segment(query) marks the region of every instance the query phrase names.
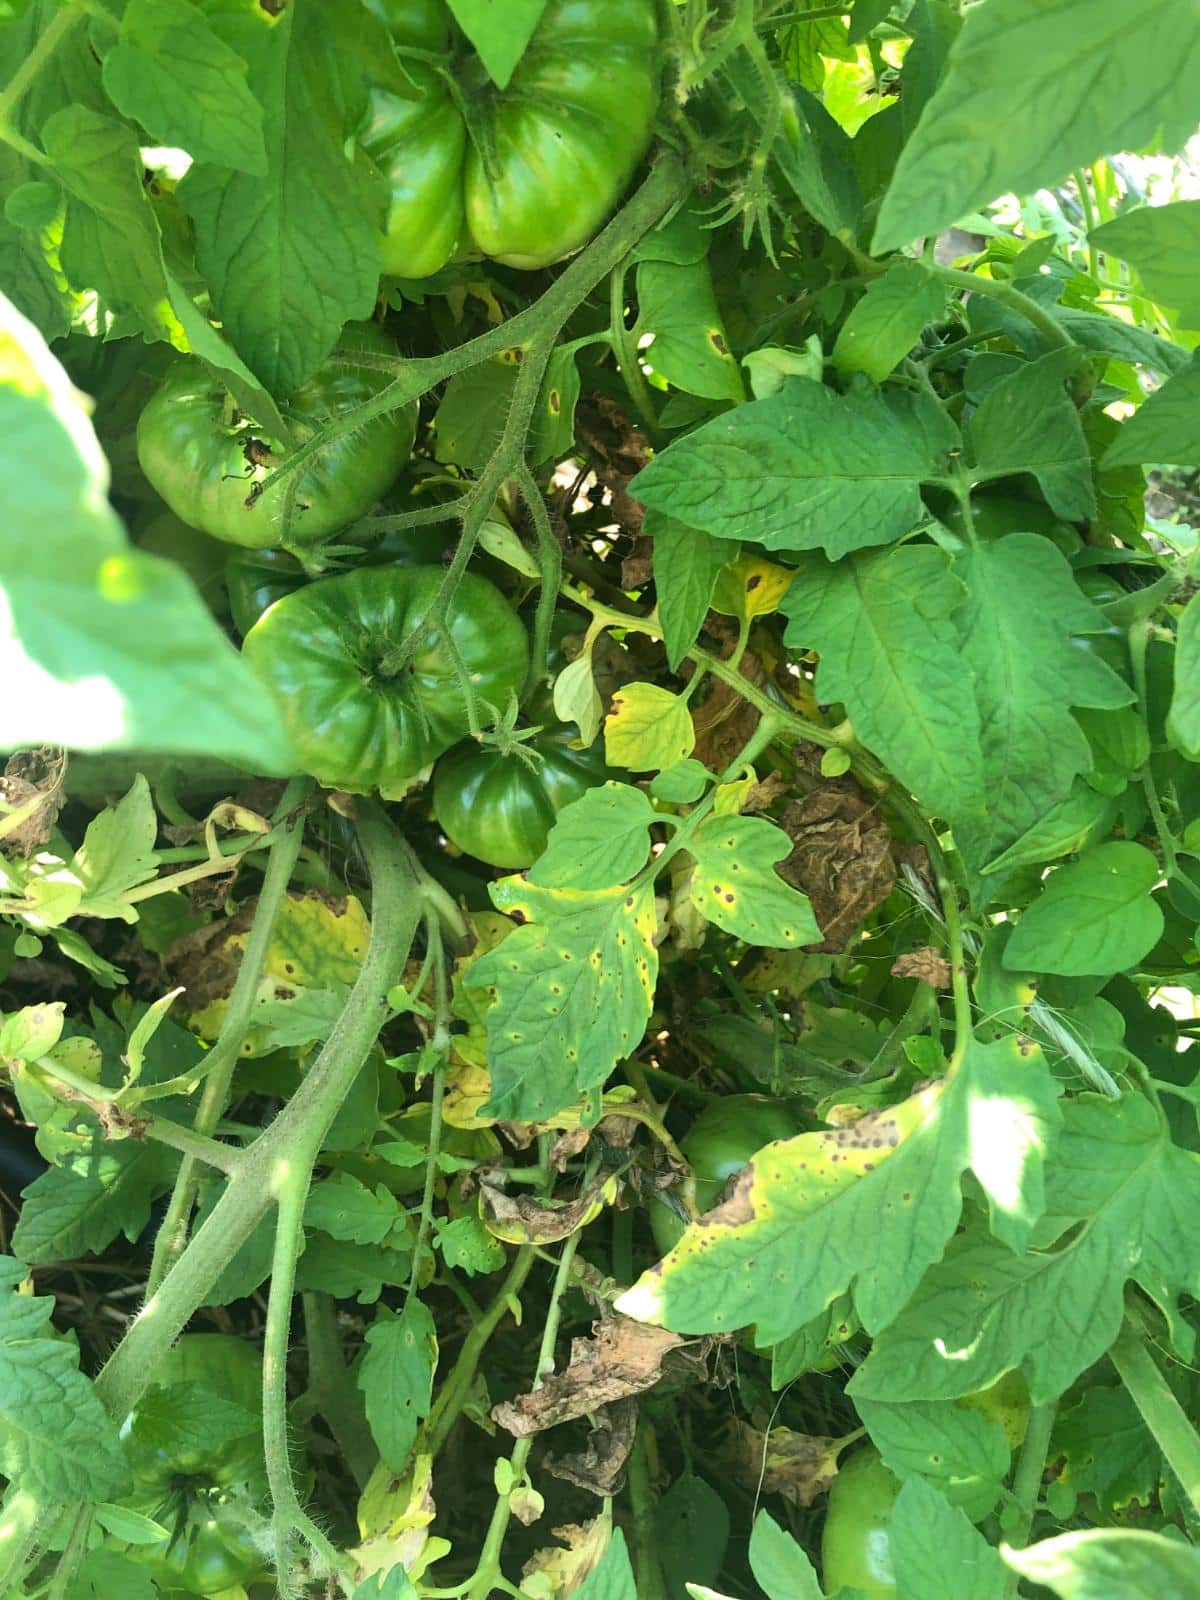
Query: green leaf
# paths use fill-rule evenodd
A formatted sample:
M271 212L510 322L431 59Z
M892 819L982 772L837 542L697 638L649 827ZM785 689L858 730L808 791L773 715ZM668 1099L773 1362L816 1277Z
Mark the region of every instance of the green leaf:
M1075 853L1103 829L1106 816L1111 821L1114 810L1111 800L1081 779L1075 779L1068 795L1040 817L1009 846L978 869L984 877L1037 863L1053 861L1065 855Z
M126 1554L107 1548L96 1548L86 1554L67 1586L65 1600L111 1600L112 1595L120 1595L123 1600L156 1600L160 1593L146 1568Z
M807 896L787 884L773 868L793 849L790 837L776 824L765 819L731 815L709 817L687 841L686 847L696 862L688 891L692 904L708 920L751 945L770 948L791 948L820 941L823 936Z
M1195 100L1181 64L1194 58L1200 43L1200 18L1190 0L1145 0L1138 10L1136 62L1130 59L1126 13L1088 0L993 0L968 9L944 76L904 150L880 210L872 247L877 254L934 234L1004 193L1030 194L1040 187L1053 187L1076 168L1112 150L1143 149L1158 140L1165 151L1178 150L1195 130Z
M1100 251L1118 256L1135 267L1150 298L1178 313L1183 326L1193 329L1200 328L1200 295L1192 266L1200 249L1200 200L1185 200L1163 205L1137 207L1091 231L1089 239ZM1194 15L1190 18L1192 37L1200 37L1200 28ZM1144 19L1139 15L1139 38Z
M1173 744L1191 759L1200 761L1200 595L1193 595L1180 618L1176 639L1174 671L1174 690L1167 725L1168 734Z
M598 736L604 708L595 682L590 650L566 665L555 680L553 691L553 708L556 716L564 723L574 722L578 727L581 744L590 746Z
M1066 392L1066 380L1081 358L1076 351L1056 351L1037 361L1022 365L991 388L969 422L968 439L976 481L1027 472L1035 476L1048 503L1057 514L1069 520L1083 520L1095 514L1091 459L1077 410Z
M910 1477L903 1485L893 1508L887 1535L899 1594L917 1600L962 1600L966 1594L973 1600L1005 1600L1007 1578L999 1554L973 1526L962 1511L950 1505L941 1493L921 1477Z
M1114 1101L1088 1094L1062 1106L1063 1124L1047 1174L1046 1217L1033 1251L1019 1256L977 1224L958 1234L893 1323L881 1333L849 1386L850 1396L895 1400L945 1399L976 1392L1017 1366L1023 1367L1035 1405L1055 1399L1108 1349L1121 1326L1126 1280L1132 1277L1161 1305L1170 1305L1179 1291L1194 1296L1200 1288L1200 1269L1190 1243L1200 1192L1200 1157L1173 1145L1163 1120L1148 1102L1133 1094Z
M674 672L696 641L710 605L719 571L729 558L729 546L671 516L648 509L645 519L645 531L653 540L652 556L658 609L669 666Z
M1066 1470L1063 1474L1077 1494L1095 1494L1105 1513L1114 1516L1135 1501L1148 1506L1155 1495L1162 1470L1162 1454L1128 1391L1121 1386L1110 1388L1099 1384L1082 1389L1074 1403L1061 1405L1055 1420L1054 1443L1063 1456Z
M1178 1539L1151 1532L1121 1528L1108 1528L1071 1531L1022 1550L1005 1549L1002 1556L1009 1566L1064 1600L1160 1600L1167 1595L1181 1599L1200 1594L1200 1552Z
M284 400L324 361L346 321L369 317L375 305L379 273L379 244L366 167L347 154L348 142L362 112L366 89L360 86L357 101L347 100L338 66L339 50L350 54L367 19L331 0L284 8L277 15L257 6L242 8L228 28L249 68L249 86L265 114L267 169L263 178L218 164L196 162L178 188L178 200L194 221L197 264L211 291L214 310L236 352L275 397Z
M797 1542L765 1510L758 1513L751 1532L749 1548L749 1559L753 1575L769 1600L822 1600L822 1591L811 1563Z
M728 339L715 297L707 260L684 264L645 259L636 268L638 319L632 336L648 368L674 387L702 398L739 401L745 397L739 367L730 352Z
M401 1211L394 1195L381 1183L372 1191L350 1174L342 1173L333 1178L315 1184L308 1195L304 1215L305 1227L321 1230L337 1240L361 1244L382 1244L401 1221Z
M638 1600L637 1590L623 1532L616 1528L598 1565L575 1592L575 1600Z
M496 1271L506 1263L504 1248L492 1235L477 1216L466 1215L447 1222L435 1218L436 1237L434 1242L449 1267L465 1272L468 1276Z
M590 790L559 813L543 853L528 873L529 881L546 889L605 890L628 880L645 865L650 845L648 830L656 815L644 792L631 786L610 781Z
M810 560L780 605L789 620L785 640L793 648L815 648L821 655L816 689L821 702L842 701L860 739L931 808L952 819L981 813L985 795L978 717L971 678L963 669L961 637L953 618L966 593L943 552L928 546L905 546L895 550L860 556L833 565Z
M723 1498L705 1479L690 1471L684 1471L654 1506L653 1535L668 1594L677 1594L688 1581L710 1581L716 1578L724 1564L729 1543L730 1514Z
M49 1322L53 1299L23 1295L16 1291L25 1274L24 1265L8 1256L0 1257L0 1469L16 1488L54 1507L121 1499L128 1488L128 1468L114 1422L106 1413L90 1381L79 1371L79 1352L74 1342L55 1336Z
M700 762L689 758L657 774L650 784L650 794L670 804L691 804L698 800L712 780L712 776Z
M479 471L484 467L500 440L518 376L518 368L509 360L495 359L454 375L447 384L437 414L435 438L435 457L439 462L452 463L471 471Z
M493 82L502 89L507 85L536 28L546 7L546 0L448 0L451 12L482 60Z
M438 1357L437 1336L432 1316L423 1302L410 1295L399 1317L382 1308L366 1334L367 1347L357 1381L364 1395L368 1422L383 1459L394 1472L402 1473L407 1466L421 1420L428 1415L432 1401L432 1385Z
M247 85L247 65L188 0L130 0L121 20L118 40L104 58L103 81L108 95L123 115L141 124L157 143L185 149L196 160L215 163L264 177L268 169L264 143L262 109Z
M44 1265L103 1251L122 1233L132 1244L147 1227L153 1202L169 1188L179 1157L158 1144L98 1142L94 1152L69 1167L51 1167L25 1188L20 1216L12 1237L13 1248L33 1265Z
M10 1062L14 1059L33 1062L53 1050L61 1037L64 1024L64 1002L53 1002L36 1006L24 1007L6 1017L0 1030L0 1058Z
M836 1296L853 1286L854 1308L867 1331L885 1328L909 1300L926 1266L940 1258L961 1211L960 1177L968 1165L986 1173L1004 1162L1015 1194L1029 1186L1021 1164L1041 1163L1044 1149L1025 1146L997 1157L994 1127L974 1110L1009 1102L1036 1121L1043 1090L1031 1087L1031 1072L1044 1078L1046 1065L1035 1050L1024 1060L1011 1040L995 1045L972 1045L955 1075L902 1102L849 1125L769 1145L740 1173L733 1196L688 1229L676 1247L617 1301L617 1308L628 1315L682 1332L724 1331L755 1323L759 1344L772 1345L823 1312ZM889 1239L886 1252L877 1247L881 1232Z
M1001 1424L951 1401L896 1402L859 1396L855 1407L888 1468L902 1480L916 1475L930 1482L952 1505L960 1506L974 1522L990 1514L1002 1493L1012 1457Z
M108 468L76 391L35 330L5 302L0 301L0 347L3 351L0 418L7 515L0 536L0 587L14 622L0 650L0 672L6 689L0 714L0 747L10 749L52 741L77 749L130 749L216 755L259 772L290 772L293 759L273 704L176 565L130 550L107 502Z
M575 414L581 391L581 383L574 351L560 346L552 354L535 408L529 436L529 456L534 463L556 461L572 453L575 440Z
M685 699L656 684L637 682L622 687L612 696L610 713L605 724L605 750L607 763L639 771L660 771L690 756L696 741L694 725Z
M833 363L842 377L860 371L881 383L918 342L924 327L944 315L946 288L919 261L901 261L892 266L884 276L871 283L842 326L833 349Z
M1162 373L1173 374L1187 368L1190 352L1161 335L1119 320L1115 317L1058 305L1051 305L1047 308L1073 340L1089 351L1134 365L1143 365ZM1005 328L1016 331L1022 320L1013 315L1004 319ZM1025 324L1017 340L1022 343L1030 335L1029 325Z
M155 878L159 866L153 847L159 826L146 779L139 775L127 794L114 806L106 807L93 818L71 864L85 891L78 914L119 919L134 924L138 912L123 898L126 891Z
M825 549L831 559L858 549L892 542L911 530L923 517L918 483L943 474L945 454L958 442L954 427L937 406L908 396L856 392L842 397L818 384L797 380L771 398L749 402L676 440L635 477L629 489L648 506L719 538L752 540L770 549L797 550Z
M1166 463L1184 466L1200 466L1200 359L1193 359L1191 365L1176 373L1159 389L1152 393L1123 425L1104 456L1102 466L1106 468L1144 463Z
M1136 966L1162 936L1164 916L1149 894L1161 874L1153 853L1132 841L1114 841L1097 846L1073 863L1056 869L1045 882L1039 895L1023 913L1005 949L1004 964L1009 970L1045 972L1068 976L1111 975Z
M1032 533L1014 533L994 542L980 543L958 555L952 568L966 589L959 620L962 661L972 673L981 734L983 790L988 799L983 814L955 830L961 849L975 871L992 860L1069 795L1076 776L1092 767L1092 754L1087 738L1070 712L1073 705L1112 710L1131 701L1131 691L1110 667L1074 642L1073 635L1100 632L1106 624L1102 614L1080 593L1064 556L1046 538Z
M633 890L546 890L517 876L491 885L491 897L500 911L521 913L527 921L471 966L469 987L495 986L498 995L487 1014L488 1063L493 1081L488 1115L524 1121L542 1121L606 1079L619 1058L629 1053L641 1039L650 1013L658 968L655 940L657 924L652 883Z

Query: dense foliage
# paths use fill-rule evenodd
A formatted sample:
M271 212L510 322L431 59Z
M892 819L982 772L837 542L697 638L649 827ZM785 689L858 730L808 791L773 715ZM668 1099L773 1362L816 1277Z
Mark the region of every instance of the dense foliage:
M0 451L4 464L0 822L0 1277L0 1595L6 1600L450 1599L1143 1600L1200 1595L1198 1017L1200 974L1199 190L1189 161L1200 36L1195 0L839 0L12 0L0 5Z

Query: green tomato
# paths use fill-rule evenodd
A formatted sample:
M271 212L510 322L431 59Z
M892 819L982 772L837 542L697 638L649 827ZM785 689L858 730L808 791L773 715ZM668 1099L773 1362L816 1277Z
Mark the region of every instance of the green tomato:
M443 0L370 0L390 29L398 54L373 92L362 143L391 187L391 204L383 246L384 272L412 279L429 276L460 255L483 255L522 269L540 268L561 259L587 243L611 211L648 146L660 91L661 68L654 0L551 0L509 82L502 90L492 84L478 56L465 47ZM454 92L439 67L407 51L442 57L456 83Z
M523 746L541 759L533 767L522 756L472 742L461 745L438 761L433 783L433 812L443 832L459 849L497 868L527 868L541 855L558 812L610 777L600 740L587 749L572 749L573 727L543 733Z
M529 653L524 629L504 597L487 581L469 572L462 578L448 607L444 626L419 637L410 659L404 659L405 642L420 629L441 588L444 574L440 567L390 568L366 568L318 581L278 600L251 628L242 646L245 656L274 693L302 769L327 786L361 794L377 791L386 799L400 798L420 771L469 732L470 718L457 673L460 667L468 673L479 707L502 707L523 682Z
M680 1142L681 1153L686 1157L694 1175L696 1207L703 1214L717 1204L729 1179L742 1170L752 1157L768 1143L792 1137L805 1129L802 1114L790 1104L759 1095L735 1095L721 1098L705 1108ZM651 1228L660 1254L666 1254L681 1238L686 1224L664 1200L656 1198L651 1207Z
M392 483L411 452L418 410L415 402L374 419L319 453L298 475L298 482L284 478L247 505L249 493L287 458L287 446L264 436L254 421L238 412L226 390L201 361L185 356L172 367L138 419L138 459L148 480L184 523L226 542L251 548L315 543L367 511ZM328 361L291 396L286 412L297 443L304 443L324 424L355 409L387 387L392 374ZM338 341L343 345L395 354L392 340L374 324L351 324Z
M836 1595L841 1588L856 1588L869 1600L894 1600L898 1593L892 1562L889 1529L894 1506L901 1482L886 1468L874 1446L857 1450L839 1471L830 1492L822 1536L823 1588L828 1595Z
M180 1512L177 1500L159 1509L154 1519L170 1527L174 1521L173 1533L166 1545L132 1546L127 1554L148 1568L158 1588L203 1597L214 1595L258 1581L269 1574L269 1563L230 1504L212 1496L199 1495Z
M208 1446L198 1446L185 1435L163 1438L160 1424L148 1422L140 1406L134 1409L122 1430L136 1482L148 1491L162 1492L191 1487L201 1492L263 1481L264 1469L261 1434L262 1363L258 1349L238 1338L221 1334L187 1334L177 1341L155 1372L155 1387L207 1391L242 1408L250 1420L243 1435Z

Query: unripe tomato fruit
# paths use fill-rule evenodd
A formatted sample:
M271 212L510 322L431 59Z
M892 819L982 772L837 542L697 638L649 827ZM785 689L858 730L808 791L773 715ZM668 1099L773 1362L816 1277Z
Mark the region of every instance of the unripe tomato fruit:
M829 1494L821 1545L824 1591L834 1597L842 1587L858 1589L867 1600L896 1600L897 1590L890 1549L890 1522L901 1482L887 1469L873 1445L857 1450L840 1469Z
M801 1113L787 1103L756 1094L725 1096L706 1107L679 1143L681 1152L687 1159L694 1173L696 1206L702 1215L716 1205L729 1179L742 1170L756 1152L775 1140L791 1138L805 1129ZM656 1199L651 1206L651 1228L660 1255L664 1255L677 1244L686 1227L683 1221L664 1199Z

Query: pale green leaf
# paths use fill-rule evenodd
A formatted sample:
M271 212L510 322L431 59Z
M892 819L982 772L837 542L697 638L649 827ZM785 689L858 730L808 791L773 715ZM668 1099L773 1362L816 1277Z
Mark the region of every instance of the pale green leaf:
M952 1506L941 1493L922 1477L916 1475L904 1482L893 1508L889 1526L889 1544L899 1595L906 1600L965 1600L1005 1600L1007 1578L999 1554L972 1525L963 1511Z
M159 826L146 779L139 775L127 794L114 806L105 808L92 819L71 865L85 890L78 913L98 917L115 917L131 923L137 921L137 912L123 897L126 891L154 878L159 863L153 849Z
M1136 966L1161 937L1164 916L1149 894L1161 872L1152 852L1131 841L1112 841L1095 847L1073 863L1056 869L1044 883L1039 895L1023 913L1005 949L1004 965L1012 971L1048 972L1066 976L1111 975Z
M1005 1547L1002 1555L1009 1566L1031 1580L1051 1590L1061 1600L1164 1600L1191 1600L1200 1595L1200 1552L1178 1539L1153 1532L1124 1528L1082 1529L1058 1535L1020 1551Z
M749 1561L755 1578L769 1600L822 1600L822 1592L810 1560L795 1540L765 1510L758 1513L751 1532L749 1547Z
M856 1400L856 1410L889 1469L903 1480L918 1475L933 1484L952 1505L960 1506L974 1522L992 1512L1002 1493L1012 1457L1000 1423L948 1400L898 1402L862 1396Z
M1200 466L1200 359L1194 359L1191 365L1176 373L1159 389L1152 393L1123 425L1103 459L1104 468L1144 463L1166 463L1183 466Z
M647 367L677 389L707 399L741 401L745 395L739 367L730 352L728 339L715 297L707 260L684 264L647 259L636 266L638 320L632 336Z
M919 482L943 475L946 453L957 445L957 431L938 406L901 394L854 393L843 397L817 383L795 382L773 397L746 403L675 441L634 478L630 491L648 506L719 538L756 542L769 549L800 550L824 549L831 558L898 539L923 519Z
M1139 206L1091 231L1090 240L1101 252L1118 256L1135 267L1150 298L1179 314L1184 327L1200 329L1200 291L1193 266L1200 250L1200 200L1191 199L1155 206ZM1193 13L1191 20L1192 49L1200 57L1200 24ZM1181 54L1175 65L1184 67ZM1139 35L1144 21L1139 14Z
M605 724L605 750L608 763L636 771L659 771L689 757L695 745L695 729L687 703L683 698L656 684L637 682L622 687L612 697L610 713Z
M359 1371L358 1384L364 1395L368 1423L383 1460L397 1473L405 1471L421 1420L428 1415L432 1401L432 1385L438 1357L437 1337L431 1313L421 1300L409 1296L399 1317L381 1310L366 1334L367 1349Z
M834 365L843 376L860 371L881 383L918 342L925 326L943 316L947 290L924 265L915 261L901 261L892 266L884 276L872 282L843 323L833 350Z
M629 785L609 782L588 790L580 799L563 808L550 832L545 850L527 874L531 882L544 888L605 890L628 880L645 865L650 845L648 829L656 816L644 792Z
M696 909L710 922L752 945L768 948L791 948L820 941L823 936L808 898L784 881L773 867L791 852L792 841L782 829L767 819L729 815L709 817L686 842L696 864L689 885L689 896Z
M1024 195L1059 183L1075 168L1115 150L1143 149L1160 139L1166 151L1178 150L1195 130L1194 80L1200 68L1200 19L1191 0L1143 0L1137 11L1137 49L1131 55L1127 13L1100 0L990 0L967 9L964 25L951 50L947 70L903 152L880 211L872 248L879 253L936 233L1009 190Z
M793 648L815 648L821 656L815 687L821 702L842 701L860 739L935 812L953 819L981 812L985 797L978 715L970 676L963 670L961 636L953 618L966 594L943 552L929 546L907 546L831 564L809 560L780 606L789 621L785 641Z
M304 1218L306 1227L319 1229L337 1240L361 1244L380 1244L388 1237L401 1219L401 1213L395 1197L380 1183L372 1191L351 1174L343 1173L335 1177L315 1184L308 1195Z
M600 1562L575 1592L575 1600L639 1600L623 1531L615 1529Z

